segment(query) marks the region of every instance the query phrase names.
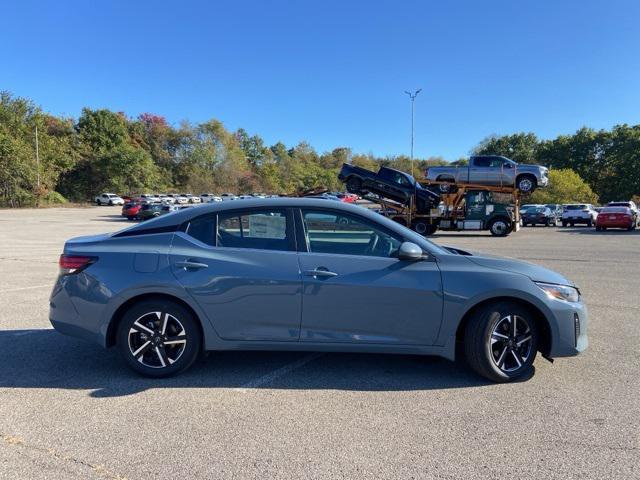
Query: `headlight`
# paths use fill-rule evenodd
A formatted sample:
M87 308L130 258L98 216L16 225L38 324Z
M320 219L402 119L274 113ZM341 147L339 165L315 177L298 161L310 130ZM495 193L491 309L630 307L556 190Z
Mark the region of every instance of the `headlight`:
M580 294L577 288L569 286L543 283L539 282L535 282L538 287L539 287L551 298L557 299L569 302L578 302L580 299Z

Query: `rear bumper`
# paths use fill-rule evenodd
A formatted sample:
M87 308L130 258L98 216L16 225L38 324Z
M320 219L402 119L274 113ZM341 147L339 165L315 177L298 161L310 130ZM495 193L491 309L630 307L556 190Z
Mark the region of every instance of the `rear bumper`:
M106 339L104 333L105 329L101 328L101 324L96 315L81 315L73 301L74 296L72 292L79 292L79 289L92 288L86 281L78 281L85 274L81 273L77 275L62 277L58 278L49 300L49 319L54 329L63 334L92 342L104 346L106 345ZM76 301L83 302L76 297Z
M590 222L590 221L593 222L593 219L590 217L564 217L563 216L562 221L566 223L582 223L586 224Z
M633 226L635 222L631 221L597 221L596 224L597 227L614 228L623 228L625 229Z

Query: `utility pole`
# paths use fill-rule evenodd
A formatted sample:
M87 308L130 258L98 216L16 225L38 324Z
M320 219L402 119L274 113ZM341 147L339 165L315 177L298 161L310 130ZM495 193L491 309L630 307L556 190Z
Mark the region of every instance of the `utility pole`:
M413 160L414 150L414 107L415 99L422 89L421 88L416 90L416 91L412 93L409 91L404 91L409 97L411 101L411 148L410 152L411 152L410 156L411 164L411 175L414 176L414 164Z
M36 123L35 130L35 145L36 149L37 179L36 204L36 206L39 206L40 190L40 168L39 151L38 132L38 128Z

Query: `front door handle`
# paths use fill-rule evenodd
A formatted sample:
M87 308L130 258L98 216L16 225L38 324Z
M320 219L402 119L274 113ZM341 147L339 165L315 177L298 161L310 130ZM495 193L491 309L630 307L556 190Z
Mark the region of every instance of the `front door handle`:
M317 268L319 269L305 271L302 273L306 276L308 276L324 278L334 277L338 275L337 273L329 271L325 269Z
M187 260L185 261L181 261L177 262L176 261L174 265L179 268L190 269L198 269L207 268L208 264L192 261Z

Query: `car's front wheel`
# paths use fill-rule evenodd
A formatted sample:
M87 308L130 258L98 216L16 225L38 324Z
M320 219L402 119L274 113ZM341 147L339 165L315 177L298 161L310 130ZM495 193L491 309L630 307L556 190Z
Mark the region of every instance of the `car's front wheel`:
M196 317L184 307L174 302L160 298L142 301L133 305L124 315L118 326L117 337L117 346L126 363L137 372L148 377L167 377L178 373L190 367L197 358L201 348L202 338Z
M484 377L497 382L506 382L531 375L532 367L537 352L538 340L538 332L533 314L526 308L517 303L505 301L490 304L479 309L469 320L464 333L464 349L467 360L472 369Z

